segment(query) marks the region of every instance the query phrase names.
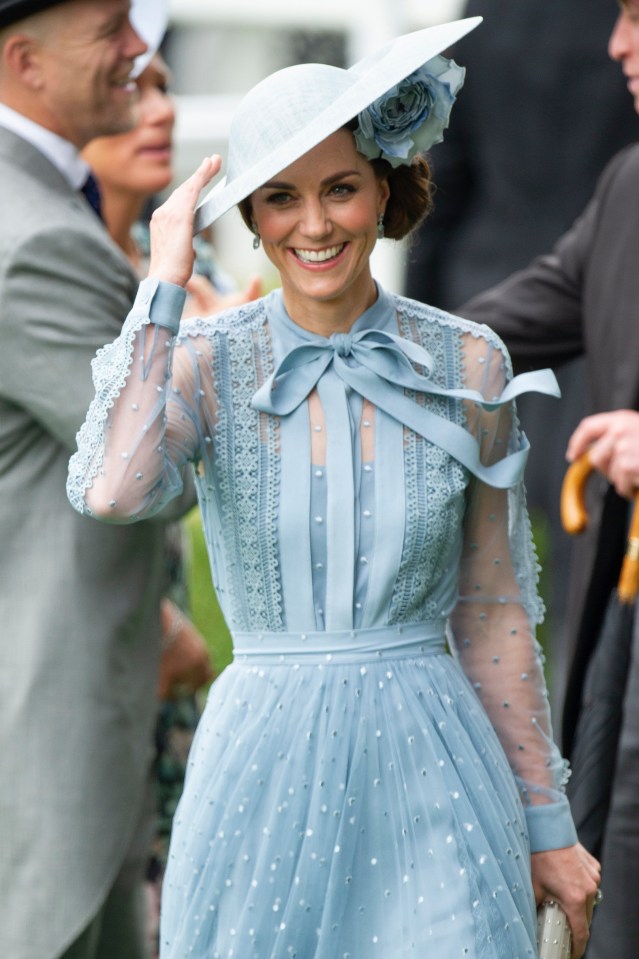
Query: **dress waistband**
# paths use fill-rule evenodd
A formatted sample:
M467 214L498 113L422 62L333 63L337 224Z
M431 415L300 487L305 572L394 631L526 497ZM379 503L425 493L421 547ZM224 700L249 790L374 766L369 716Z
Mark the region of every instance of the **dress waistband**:
M412 658L446 652L445 620L433 620L419 623L385 627L324 632L238 632L233 634L235 662L254 662L313 664L368 662L393 658Z

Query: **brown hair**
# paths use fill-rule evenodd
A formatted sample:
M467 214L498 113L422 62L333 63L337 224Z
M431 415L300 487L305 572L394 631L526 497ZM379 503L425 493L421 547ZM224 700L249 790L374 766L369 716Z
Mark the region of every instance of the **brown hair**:
M384 216L384 236L391 239L400 240L412 232L425 218L431 210L433 187L429 163L424 156L416 156L409 165L403 165L393 168L386 160L376 159L371 161L377 177L387 179L389 185L390 193Z
M409 165L401 165L395 168L382 158L370 161L377 179L387 179L389 185L390 193L384 216L384 237L396 240L404 238L418 226L431 210L433 189L430 165L424 156L416 156ZM247 227L252 231L252 210L249 196L238 203L239 211ZM357 120L353 120L344 126L353 133L357 125Z

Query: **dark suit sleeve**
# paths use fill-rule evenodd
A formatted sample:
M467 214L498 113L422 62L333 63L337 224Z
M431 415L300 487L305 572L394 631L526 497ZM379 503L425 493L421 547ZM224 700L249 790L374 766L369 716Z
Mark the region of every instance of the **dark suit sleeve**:
M503 338L517 367L522 369L559 364L584 353L584 336L582 302L590 268L597 231L608 193L629 152L625 149L613 159L602 175L593 198L569 231L560 238L551 253L534 259L528 267L511 275L508 279L473 298L457 310L460 315L488 325Z
M552 253L537 258L526 268L515 273L503 282L473 298L456 311L462 316L489 326L503 338L518 368L535 368L549 364L556 365L582 354L583 348L581 313L581 291L584 263L587 259L593 224L597 214L594 201L571 229L558 242Z

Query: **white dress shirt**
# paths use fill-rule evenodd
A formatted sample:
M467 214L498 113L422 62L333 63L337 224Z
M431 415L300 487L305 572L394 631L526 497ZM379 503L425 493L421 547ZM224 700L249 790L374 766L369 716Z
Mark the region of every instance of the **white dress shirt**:
M81 157L77 148L72 143L33 121L4 104L0 102L0 126L6 128L30 143L50 160L50 161L68 181L74 190L78 190L83 186L90 172L89 166Z

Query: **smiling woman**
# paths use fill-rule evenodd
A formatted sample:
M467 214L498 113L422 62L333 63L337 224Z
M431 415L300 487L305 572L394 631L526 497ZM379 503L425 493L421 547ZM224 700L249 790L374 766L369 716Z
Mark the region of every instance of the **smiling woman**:
M181 487L184 466L194 464L214 584L234 642L234 661L214 684L193 745L187 782L174 827L163 903L162 956L345 959L471 956L475 959L510 959L536 956L535 896L566 902L578 957L584 950L598 864L577 843L564 788L565 768L552 736L541 658L533 632L541 614L522 477L527 449L517 425L513 399L527 388L553 393L557 386L549 371L512 379L508 355L492 331L383 290L371 275L370 254L382 234L402 238L428 211L431 180L421 153L441 138L464 71L439 53L479 22L471 19L401 37L349 70L308 63L277 72L248 93L232 122L227 175L197 204L220 163L209 158L153 215L151 269L120 337L94 361L96 395L70 465L68 495L75 508L108 522L133 522L158 511ZM282 288L245 307L180 325L180 312L193 262L192 234L236 204L281 275Z
M246 201L245 216L261 239L266 254L279 272L289 314L296 322L305 317L305 326L322 335L348 329L364 308L371 306L378 295L371 275L369 259L378 237L378 222L383 219L390 193L387 177L376 177L372 166L356 149L352 133L344 128L331 135L314 150L283 171L276 180L266 183Z

